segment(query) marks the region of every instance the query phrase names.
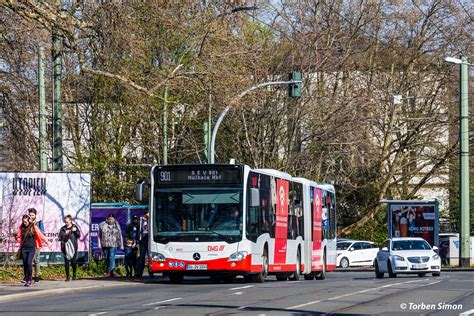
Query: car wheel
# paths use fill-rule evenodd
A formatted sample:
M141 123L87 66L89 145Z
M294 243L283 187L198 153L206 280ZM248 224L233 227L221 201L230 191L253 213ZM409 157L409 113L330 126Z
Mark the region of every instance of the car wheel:
M346 269L349 267L349 260L345 257L341 259L340 263L340 267Z
M418 273L418 276L421 277L425 277L426 273Z
M380 278L379 279L384 277L384 273L379 271L379 269L377 261L376 260L374 264L375 268L375 274L376 278Z
M439 277L440 276L440 272L436 272L431 274L433 275L431 276L435 277Z
M396 277L396 273L394 273L392 268L390 260L387 263L389 277L391 278L395 278Z

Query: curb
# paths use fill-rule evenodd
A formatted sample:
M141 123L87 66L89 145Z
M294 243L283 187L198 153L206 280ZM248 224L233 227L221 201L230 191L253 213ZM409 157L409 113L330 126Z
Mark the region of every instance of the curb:
M72 288L60 288L40 290L28 292L24 292L4 295L0 296L0 304L2 303L9 302L17 300L25 300L30 298L53 294L66 294L86 290L101 288L115 287L124 286L134 285L134 283L116 283L118 284L99 285L78 287Z

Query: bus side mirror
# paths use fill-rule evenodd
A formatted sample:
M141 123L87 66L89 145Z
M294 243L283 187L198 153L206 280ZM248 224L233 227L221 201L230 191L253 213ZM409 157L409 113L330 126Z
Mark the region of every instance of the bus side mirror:
M135 188L135 200L138 202L143 202L144 198L143 199L144 193L144 188L149 182L146 180L140 180L136 183Z
M250 207L256 207L260 206L260 202L259 189L255 188L251 188L250 191Z

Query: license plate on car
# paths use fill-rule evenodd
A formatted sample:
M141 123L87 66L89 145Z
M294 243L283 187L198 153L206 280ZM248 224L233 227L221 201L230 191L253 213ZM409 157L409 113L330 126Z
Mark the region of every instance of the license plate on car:
M427 265L425 264L414 264L413 266L412 264L412 269L426 269L427 267Z
M207 264L189 264L186 266L186 270L206 270L208 269Z

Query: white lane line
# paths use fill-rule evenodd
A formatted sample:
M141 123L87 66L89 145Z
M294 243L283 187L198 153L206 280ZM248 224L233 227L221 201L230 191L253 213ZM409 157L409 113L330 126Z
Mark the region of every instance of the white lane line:
M171 299L170 299L162 301L156 302L145 304L142 306L160 305L159 304L175 301L183 299L181 298L173 298Z
M97 313L90 314L87 316L95 316L105 314L108 312L101 312Z
M459 316L468 316L472 314L474 314L474 309L471 309L471 310L460 313Z
M246 286L231 288L228 290L230 291L244 289L251 288L255 286L253 285L248 285Z
M231 294L237 295L241 295L244 293L242 292L235 292Z
M389 287L404 284L423 281L421 280L417 280L413 281L410 281L391 284L386 285L374 288L371 288L339 296L330 298L324 300L314 301L286 308L286 310L295 309L319 303L323 301L329 301L337 299L344 297L350 296L375 290ZM435 283L437 283L442 281L438 281ZM425 284L427 285L422 285L425 286L430 284Z

